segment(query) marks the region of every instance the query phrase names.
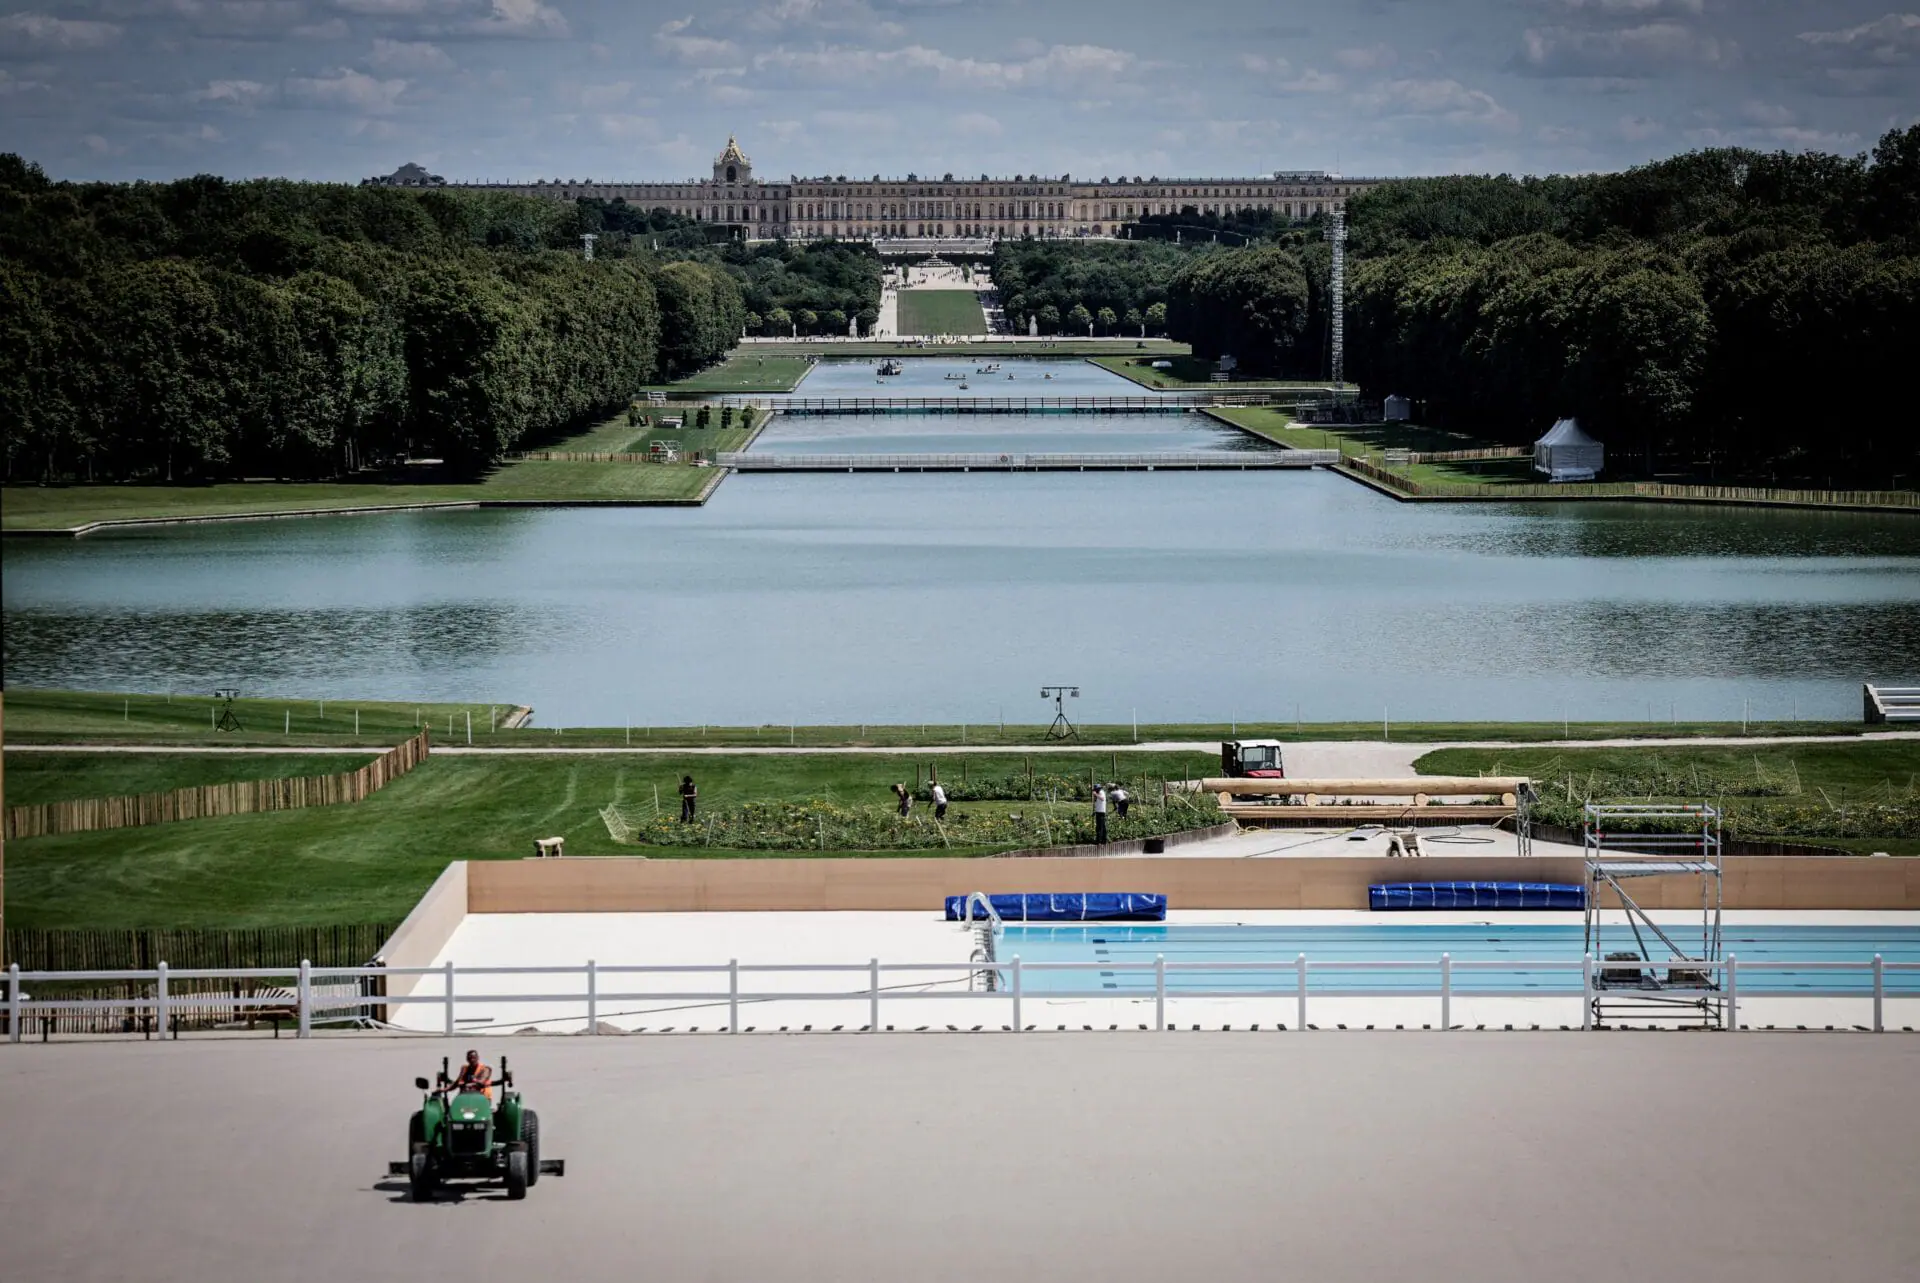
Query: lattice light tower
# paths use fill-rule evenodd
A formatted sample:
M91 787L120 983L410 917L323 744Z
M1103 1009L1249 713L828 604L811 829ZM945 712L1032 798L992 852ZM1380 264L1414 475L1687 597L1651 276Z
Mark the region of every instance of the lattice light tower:
M589 233L579 235L583 245L583 260L589 262L594 261L594 247L598 238L596 234Z
M1344 284L1346 231L1344 209L1336 207L1332 214L1332 221L1326 233L1332 245L1330 340L1331 353L1330 378L1336 385L1343 382L1344 352Z

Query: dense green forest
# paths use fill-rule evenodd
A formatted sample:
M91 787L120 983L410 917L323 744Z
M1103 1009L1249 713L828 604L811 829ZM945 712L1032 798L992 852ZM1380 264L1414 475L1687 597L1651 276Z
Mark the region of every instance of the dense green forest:
M1691 153L1616 174L1536 179L1457 177L1388 182L1351 201L1345 369L1374 396L1396 392L1416 398L1426 421L1516 443L1530 441L1555 418L1571 414L1614 449L1611 469L1786 482L1914 485L1920 470L1905 364L1920 347L1920 125L1883 136L1870 158L1721 149ZM1274 227L1248 248L1120 246L1142 270L1127 280L1137 299L1164 288L1168 333L1207 357L1232 353L1249 372L1312 377L1326 375L1328 249L1318 227ZM1070 293L1074 278L1052 274Z
M457 468L481 468L509 450L621 405L641 386L715 361L755 322L748 309L878 303L878 260L853 246L805 250L713 243L708 229L663 211L640 212L616 202L559 202L501 193L196 178L161 184L58 184L16 156L0 156L0 423L7 481L335 476L404 456L443 458ZM578 236L598 233L595 262L582 261Z

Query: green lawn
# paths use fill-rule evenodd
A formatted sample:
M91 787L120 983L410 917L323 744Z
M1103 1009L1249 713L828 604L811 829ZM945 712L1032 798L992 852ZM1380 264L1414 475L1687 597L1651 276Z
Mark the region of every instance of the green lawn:
M1168 390L1233 391L1273 388L1324 387L1326 381L1299 381L1256 379L1217 384L1211 378L1215 363L1188 354L1176 355L1155 353L1150 355L1110 355L1089 357L1093 363L1145 387ZM1152 369L1152 362L1165 359L1173 364L1171 370Z
M572 727L489 731L490 711L504 715L512 706L511 697L496 704L424 704L340 700L326 705L292 694L245 699L238 705L245 732L216 734L209 725L214 704L206 691L165 696L16 689L5 692L5 734L10 741L37 743L238 743L282 746L395 743L414 733L423 719L434 727L435 743L446 743L448 716L454 717L453 739L465 744L467 715L472 717L474 745L500 747L766 747L902 747L960 744L1023 748L1046 744L1047 723L813 725ZM1632 737L1728 737L1742 734L1739 722L1587 722L1392 723L1388 738L1413 743L1445 740L1530 741ZM1216 742L1230 738L1265 737L1290 741L1377 740L1383 736L1380 722L1238 723L1138 724L1079 725L1079 742L1090 747L1162 742ZM1750 723L1749 735L1859 735L1861 722L1801 722ZM362 710L362 738L352 738L352 712ZM123 722L123 703L130 707L130 721ZM291 736L282 732L290 711Z
M1496 443L1460 434L1447 433L1410 424L1367 425L1310 425L1294 423L1289 412L1267 407L1235 407L1215 409L1212 413L1292 448L1339 449L1345 454L1367 457L1377 464L1385 449L1430 451L1492 448ZM1470 464L1421 465L1421 469L1467 468ZM1489 469L1487 480L1492 481L1494 467L1507 461L1478 465Z
M510 502L519 503L609 502L616 503L684 503L697 501L717 478L712 470L680 464L622 463L535 460L505 463L478 480L314 482L236 482L201 485L135 485L9 486L0 492L0 528L7 530L66 530L96 522L413 505ZM663 435L626 424L624 413L586 431L540 448L573 452L619 452ZM720 450L737 448L746 434L688 429L683 444L689 448Z
M49 803L83 798L151 793L218 783L342 774L374 760L374 754L175 754L16 752L5 756L5 801L8 806Z
M703 808L729 808L751 800L820 800L886 805L889 784L925 779L929 756L800 755L675 758L569 757L435 757L362 803L21 840L7 843L7 922L19 928L185 926L229 927L398 921L450 859L517 859L529 854L534 837L565 835L569 855L653 854L682 857L704 854L707 849L633 847L614 842L599 810L613 802L629 813L651 814L656 788L662 809L677 815L676 786L684 770L696 774ZM1207 754L1128 755L1121 762L1125 778L1179 776L1208 770ZM948 782L1024 772L1024 758L1013 754L933 759ZM1111 774L1111 755L1097 753L1033 760L1038 772ZM96 767L69 765L82 782L97 768L101 781L124 778L125 764L103 761ZM1079 815L1083 804L1060 803L1060 815ZM979 854L978 848L954 848L952 856ZM806 855L865 854L830 850Z
M987 333L986 319L976 292L971 290L926 290L903 290L898 293L899 333L903 335L977 335Z
M15 688L5 692L4 731L8 743L40 743L267 746L390 747L416 734L423 725L434 727L435 742L447 743L449 718L453 718L453 737L463 743L468 718L474 721L476 742L485 741L491 718L505 719L515 706L505 702L490 705L341 701L248 695L233 702L241 730L220 732L213 727L223 703L206 690L165 694L128 694ZM7 797L14 800L10 778Z
M720 363L668 384L656 385L652 390L686 393L731 393L735 394L792 392L812 369L812 362L803 356L765 353L737 349Z
M1564 807L1592 796L1618 801L1648 801L1647 793L1628 797L1608 792L1605 776L1676 779L1651 799L1688 800L1724 796L1727 805L1754 818L1747 831L1794 837L1798 815L1854 806L1899 806L1920 800L1920 741L1864 741L1856 743L1775 745L1752 749L1714 746L1672 747L1441 749L1418 758L1414 766L1423 774L1520 774L1540 780L1546 800ZM1806 842L1864 852L1879 850L1920 856L1920 837L1824 837L1815 832ZM1775 795L1743 797L1742 789L1763 787ZM1777 826L1764 822L1770 813L1780 816Z

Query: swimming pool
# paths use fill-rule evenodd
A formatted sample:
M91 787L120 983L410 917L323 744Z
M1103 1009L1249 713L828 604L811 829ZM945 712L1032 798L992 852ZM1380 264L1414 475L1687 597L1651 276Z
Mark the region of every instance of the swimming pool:
M1568 962L1568 969L1453 969L1454 992L1536 989L1543 994L1580 993L1584 927L1577 921L1545 923L1274 925L1199 925L1177 924L1007 925L996 951L1001 962L1106 962L1147 965L1141 970L1027 971L1022 980L1028 994L1151 994L1156 987L1151 965L1159 954L1170 963L1246 963L1246 970L1168 971L1167 992L1293 991L1296 956L1305 953L1313 967L1309 987L1312 992L1439 992L1439 956L1448 953L1455 962ZM1740 966L1740 991L1791 995L1802 990L1872 992L1870 972L1747 969L1747 964L1775 962L1868 962L1879 953L1887 964L1920 963L1920 926L1728 925L1723 928L1723 953L1737 956ZM1920 971L1887 971L1886 992L1920 995ZM1633 935L1625 925L1609 922L1602 937L1606 951L1635 949ZM1662 924L1682 948L1695 946L1701 933L1697 919L1690 927ZM1366 961L1414 963L1405 969L1337 970L1337 964ZM1652 936L1656 961L1668 956Z

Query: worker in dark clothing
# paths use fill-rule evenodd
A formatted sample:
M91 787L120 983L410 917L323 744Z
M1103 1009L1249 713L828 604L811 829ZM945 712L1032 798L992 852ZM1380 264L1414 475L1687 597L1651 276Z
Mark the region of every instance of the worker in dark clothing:
M681 801L680 822L689 824L694 820L698 796L698 789L690 775L684 775L679 788Z

